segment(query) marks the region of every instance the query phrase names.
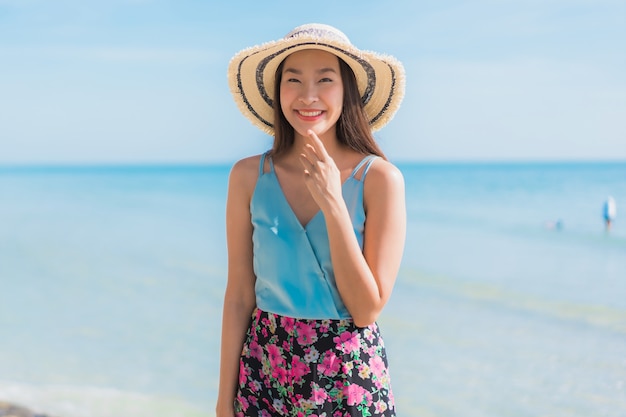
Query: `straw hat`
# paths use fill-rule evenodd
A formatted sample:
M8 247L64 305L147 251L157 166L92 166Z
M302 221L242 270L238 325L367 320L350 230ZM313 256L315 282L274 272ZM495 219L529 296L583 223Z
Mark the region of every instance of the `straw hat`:
M274 116L273 111L274 79L276 71L281 62L291 53L306 49L317 49L330 52L342 59L350 66L355 74L362 102L372 130L376 131L389 122L399 107L404 95L405 73L402 64L394 57L361 50L352 45L346 35L334 27L321 24L307 24L295 28L282 39L244 49L235 55L230 62L228 69L228 80L230 89L238 106L244 115L256 126L270 135L274 134Z

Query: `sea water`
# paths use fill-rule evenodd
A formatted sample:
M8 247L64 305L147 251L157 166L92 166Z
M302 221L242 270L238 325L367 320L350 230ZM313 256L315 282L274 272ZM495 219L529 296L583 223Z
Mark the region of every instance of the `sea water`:
M406 180L408 232L405 256L393 295L379 321L387 347L399 416L497 416L626 416L626 163L399 164ZM0 167L0 398L61 417L212 416L217 392L221 304L226 275L224 215L229 166L104 166L96 167ZM604 229L601 207L608 194L617 200L618 217L610 231Z

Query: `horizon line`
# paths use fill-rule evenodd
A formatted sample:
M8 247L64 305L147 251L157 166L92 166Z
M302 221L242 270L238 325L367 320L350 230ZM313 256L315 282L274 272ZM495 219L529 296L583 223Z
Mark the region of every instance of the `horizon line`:
M80 161L16 162L12 163L0 162L0 173L8 171L35 170L93 169L148 169L152 168L157 169L205 168L210 167L230 167L238 160L226 161L100 161L96 162ZM421 159L401 160L389 159L392 163L400 167L410 165L583 165L602 164L613 165L626 164L626 159L550 159L546 158L538 159L513 159L509 158L493 159Z

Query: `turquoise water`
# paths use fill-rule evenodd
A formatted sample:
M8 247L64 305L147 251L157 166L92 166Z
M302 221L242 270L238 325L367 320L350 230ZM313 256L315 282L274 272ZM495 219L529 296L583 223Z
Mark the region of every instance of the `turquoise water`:
M393 385L401 416L585 416L626 416L626 213L626 163L570 164L427 164L401 165L406 181L409 218L407 248L395 292L380 321L390 356ZM172 167L136 167L0 168L0 400L10 400L63 417L210 416L213 412L217 383L221 304L226 274L224 215L228 166L176 166ZM615 196L619 215L611 232L604 232L600 205L609 194ZM563 227L558 230L550 226L559 219Z

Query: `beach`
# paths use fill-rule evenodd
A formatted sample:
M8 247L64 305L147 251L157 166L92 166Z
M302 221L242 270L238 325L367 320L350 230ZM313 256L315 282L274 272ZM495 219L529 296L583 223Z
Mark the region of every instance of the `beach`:
M399 164L406 181L408 218L406 251L394 292L379 321L389 356L392 382L399 416L478 417L555 416L559 417L626 416L626 220L621 212L626 205L626 163L429 163ZM224 215L229 166L167 166L0 167L0 279L3 301L0 305L0 399L55 417L212 416L217 392L221 305L226 276L226 257ZM615 197L619 213L610 232L604 230L601 207L608 194Z

